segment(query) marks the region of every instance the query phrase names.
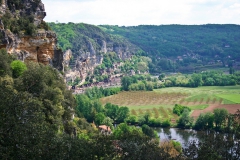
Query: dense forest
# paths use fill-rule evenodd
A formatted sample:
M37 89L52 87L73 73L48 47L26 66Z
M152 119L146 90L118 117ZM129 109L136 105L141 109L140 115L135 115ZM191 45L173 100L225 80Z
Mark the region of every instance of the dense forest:
M149 53L150 55L158 57L166 56L168 57L177 56L181 56L184 54L197 54L201 56L213 56L218 55L221 57L230 55L235 58L239 58L238 54L240 50L238 43L240 39L240 34L238 33L240 26L236 25L220 25L209 24L205 25L163 25L159 26L143 25L130 27L108 26L100 26L109 33L120 35L125 37L133 43L141 47L145 51Z
M123 36L125 38L126 38L132 43L138 46L145 51L145 54L151 57L154 63L150 66L150 72L157 72L160 70L178 71L182 72L191 71L201 66L212 67L216 67L223 66L231 64L232 60L239 61L239 57L240 49L238 44L240 40L240 33L239 35L240 25L222 25L208 24L206 25L162 25L158 26L148 25L144 25L128 27L122 26L111 26L107 25L101 26L104 31L111 34ZM220 64L215 62L221 62Z

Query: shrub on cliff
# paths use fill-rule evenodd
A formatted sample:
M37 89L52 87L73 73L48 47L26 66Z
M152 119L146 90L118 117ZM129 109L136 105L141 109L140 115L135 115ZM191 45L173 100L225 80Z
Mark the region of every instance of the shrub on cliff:
M11 63L11 67L13 72L13 77L16 78L23 74L24 71L28 69L27 68L24 62L23 62L19 60L15 60Z

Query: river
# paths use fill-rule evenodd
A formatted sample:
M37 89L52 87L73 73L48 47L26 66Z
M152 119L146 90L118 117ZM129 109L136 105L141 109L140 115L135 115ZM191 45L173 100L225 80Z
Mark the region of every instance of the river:
M201 131L198 131L190 129L186 129L170 128L154 128L155 131L157 131L159 138L160 136L160 141L169 140L174 140L179 142L183 145L181 146L184 147L186 146L188 142L193 141L197 141L201 139Z

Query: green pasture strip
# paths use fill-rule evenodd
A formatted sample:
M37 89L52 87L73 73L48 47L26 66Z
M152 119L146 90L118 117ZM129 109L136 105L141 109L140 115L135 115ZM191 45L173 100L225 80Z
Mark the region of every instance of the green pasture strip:
M238 86L205 86L196 88L180 87L174 87L158 89L154 90L156 92L164 94L165 93L170 93L174 92L176 93L180 92L189 95L184 99L190 102L197 101L197 102L202 101L203 103L206 102L213 101L215 98L216 102L222 101L220 100L223 99L223 104L229 104L240 103L238 100L236 102L236 98L231 99L225 98L216 95L221 95L236 94L236 95L240 93L240 85L236 85ZM238 99L240 99L239 97Z
M239 104L240 102L240 93L238 94L227 94L215 95L217 96L223 99L224 99L224 104Z
M159 107L167 108L171 108L172 110L173 106L174 105L138 105L134 106L136 105L133 105L129 106L125 106L129 108L129 110L134 109L136 110L141 109L153 109L155 107L157 109L161 108Z
M197 101L197 102L202 101L203 103L206 102L213 101L215 98L216 103L217 102L221 100L221 98L216 96L217 95L211 94L200 94L198 95L194 95L187 98L185 99L190 102Z
M184 87L173 87L158 89L156 89L153 91L162 93L171 92L178 92L192 94L192 93L199 94L201 93L206 94L210 94L222 93L239 93L240 91L240 85L236 85L238 86L206 86L194 88Z
M206 104L202 105L189 106L189 108L192 110L202 110L210 106Z

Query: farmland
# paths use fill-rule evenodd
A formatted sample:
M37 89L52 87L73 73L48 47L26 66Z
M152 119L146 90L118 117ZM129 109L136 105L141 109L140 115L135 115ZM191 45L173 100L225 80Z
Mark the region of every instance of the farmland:
M164 119L177 119L178 117L172 113L172 109L175 104L179 104L188 106L195 111L200 111L193 114L197 117L201 112L205 111L211 111L215 108L225 108L232 112L236 109L240 109L240 105L238 104L240 100L240 86L213 86L211 87L185 88L183 87L175 87L159 89L150 92L144 91L124 92L120 92L119 94L103 98L102 97L101 101L104 105L108 102L122 106L127 106L131 110L131 114L138 116L148 112L152 117Z

